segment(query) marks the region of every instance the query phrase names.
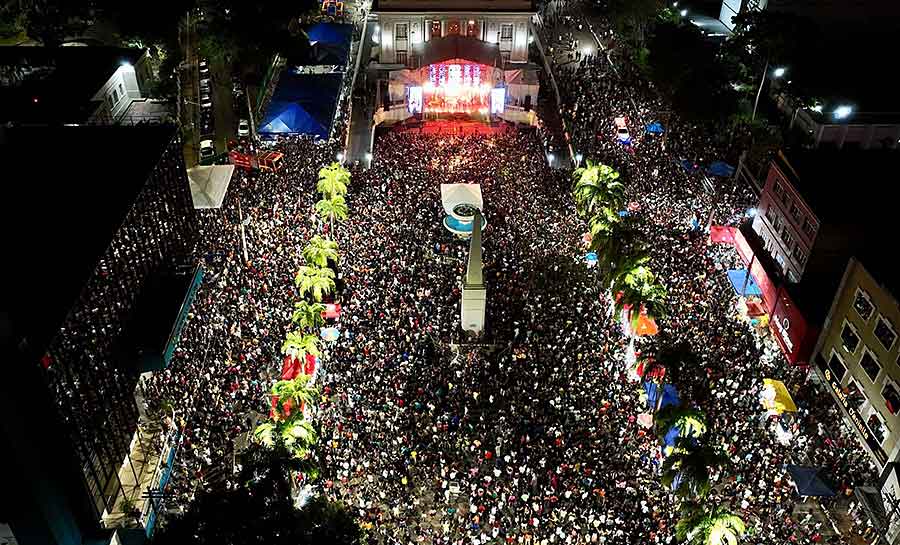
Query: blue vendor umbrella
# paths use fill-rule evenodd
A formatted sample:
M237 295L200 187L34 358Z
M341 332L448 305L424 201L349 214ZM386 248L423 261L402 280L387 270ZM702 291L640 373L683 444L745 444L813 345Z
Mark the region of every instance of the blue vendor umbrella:
M664 130L663 126L658 122L654 122L647 125L645 129L648 134L663 134Z
M720 161L716 161L711 164L707 169L707 173L714 176L725 177L729 177L733 175L735 171L734 167L724 162Z

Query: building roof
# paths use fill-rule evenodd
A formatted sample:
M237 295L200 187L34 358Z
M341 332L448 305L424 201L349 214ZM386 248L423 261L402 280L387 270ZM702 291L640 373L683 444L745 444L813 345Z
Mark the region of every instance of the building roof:
M93 97L124 62L135 64L143 54L143 50L108 47L60 47L54 48L19 46L15 47L0 47L0 122L12 122L22 124L48 124L85 123L98 105L92 102Z
M891 199L886 198L900 170L900 153L893 151L861 151L809 150L802 149L779 152L774 161L819 220L820 224L819 235L805 265L801 282L785 286L811 323L820 323L826 315L850 258L866 256L864 263L883 259L883 250L891 239L893 211Z
M434 38L427 42L413 46L413 51L421 54L421 64L424 66L456 59L463 59L479 63L484 65L502 67L503 61L498 45L480 40L476 38L456 35Z
M822 223L858 224L883 223L884 217L873 212L877 211L886 212L894 207L894 203L882 197L892 192L900 174L900 153L892 150L843 150L839 151L824 149L809 150L798 149L779 152L776 156L775 162Z
M372 12L420 12L424 11L431 12L455 11L460 12L517 12L530 13L536 11L533 0L373 0Z
M42 351L63 322L127 215L146 181L175 135L175 127L159 125L132 127L106 126L0 128L0 158L4 167L4 183L0 185L0 200L5 203L2 223L5 236L6 294L0 302L0 314L7 313L15 331L13 343L27 337L31 349Z

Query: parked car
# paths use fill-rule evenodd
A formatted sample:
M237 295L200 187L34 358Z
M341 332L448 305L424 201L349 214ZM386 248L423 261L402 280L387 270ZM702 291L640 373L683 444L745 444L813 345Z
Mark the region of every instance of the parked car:
M619 142L625 145L630 144L631 140L627 124L627 117L616 117L615 119L616 135Z
M241 119L238 124L238 136L245 137L250 135L250 128L249 123L246 119Z
M200 151L199 149L200 163L203 164L211 164L215 157L215 148L212 139L200 140Z

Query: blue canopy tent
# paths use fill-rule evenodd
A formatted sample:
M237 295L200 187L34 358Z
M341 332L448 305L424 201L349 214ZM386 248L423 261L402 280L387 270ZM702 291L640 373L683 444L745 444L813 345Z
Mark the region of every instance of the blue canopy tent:
M694 172L699 169L699 165L690 160L686 159L683 159L678 162L686 172Z
M282 134L305 134L327 139L330 133L343 75L339 73L313 74L302 74L284 73L280 78L258 132L263 135Z
M649 124L645 126L646 133L651 134L663 134L664 130L663 126L658 122L654 122Z
M680 403L680 399L678 395L677 390L672 384L665 384L662 389L662 400L659 408L661 409L667 406L678 406ZM657 401L657 397L659 389L656 383L649 381L645 381L643 384L648 400L648 407L656 407Z
M825 482L820 475L820 468L805 466L787 465L787 469L795 483L799 495L804 496L815 496L826 497L835 496L836 493L829 484Z
M676 442L680 436L680 429L676 426L672 426L665 435L663 439L663 444L666 446L674 446Z
M305 30L313 50L312 54L315 64L337 65L342 66L346 65L348 60L352 38L352 25L332 23L318 23Z
M707 173L714 176L725 177L730 177L734 175L735 169L734 167L724 162L720 161L716 161L711 164L706 170Z
M748 295L761 296L761 290L754 280L752 275L748 275L746 269L742 269L738 270L729 270L727 274L730 282L737 295L741 295L748 296ZM743 294L741 292L743 287Z

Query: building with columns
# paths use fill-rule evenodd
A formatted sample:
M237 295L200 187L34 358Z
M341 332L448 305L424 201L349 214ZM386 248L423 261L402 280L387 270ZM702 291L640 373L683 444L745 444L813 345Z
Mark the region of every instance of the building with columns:
M530 37L529 21L536 11L532 0L375 0L372 11L378 15L380 49L379 62L383 64L399 64L414 68L419 68L424 45L434 39L453 36L468 37L497 46L504 63L527 63Z

